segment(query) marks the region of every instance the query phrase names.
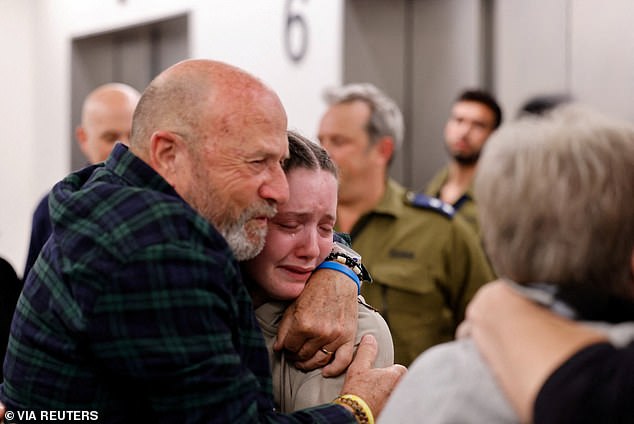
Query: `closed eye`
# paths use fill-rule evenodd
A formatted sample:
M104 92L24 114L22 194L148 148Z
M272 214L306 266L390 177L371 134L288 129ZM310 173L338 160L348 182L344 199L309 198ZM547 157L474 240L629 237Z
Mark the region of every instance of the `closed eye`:
M334 230L332 226L328 225L329 226L320 226L319 229L322 236L329 238L331 238Z
M274 219L273 223L278 227L284 231L289 232L295 232L299 230L300 226L300 224L296 222L290 221L275 221Z

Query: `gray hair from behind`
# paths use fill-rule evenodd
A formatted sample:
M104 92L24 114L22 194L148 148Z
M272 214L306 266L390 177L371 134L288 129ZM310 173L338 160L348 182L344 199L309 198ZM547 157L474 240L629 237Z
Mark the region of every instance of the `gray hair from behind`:
M369 83L355 83L337 87L327 88L324 92L324 99L330 105L355 101L362 101L369 105L372 111L368 124L367 129L371 142L374 143L384 136L388 136L393 139L395 151L399 150L403 144L404 132L404 123L402 113L395 101L389 97L375 86Z
M484 149L475 178L475 193L478 203L483 242L498 275L525 284L535 282L592 286L621 296L634 297L631 272L631 259L634 247L634 126L605 116L580 105L570 104L556 109L542 117L527 117L503 126L491 136Z

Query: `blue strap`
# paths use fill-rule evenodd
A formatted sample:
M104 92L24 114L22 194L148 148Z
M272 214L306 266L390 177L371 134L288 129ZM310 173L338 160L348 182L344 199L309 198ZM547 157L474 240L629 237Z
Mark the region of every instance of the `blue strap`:
M410 191L406 195L407 199L411 204L412 206L436 212L449 218L453 218L455 214L455 209L451 204L446 203L439 199L434 197L428 196L422 193L415 193Z
M354 281L357 286L358 290L358 294L360 294L361 283L358 276L348 267L338 262L332 261L325 261L320 264L316 269L329 269L341 272L349 277Z

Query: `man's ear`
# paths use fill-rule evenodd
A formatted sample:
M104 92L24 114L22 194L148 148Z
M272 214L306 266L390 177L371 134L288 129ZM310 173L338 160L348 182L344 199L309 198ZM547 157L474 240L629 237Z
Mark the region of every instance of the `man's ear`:
M86 146L87 139L87 135L84 128L81 126L79 126L75 128L75 137L77 141L79 147L82 152L83 152L84 156L88 157L87 152L87 144Z
M383 163L388 164L394 152L395 147L394 144L394 140L388 136L384 136L376 142L375 147L377 152Z
M176 134L169 131L157 131L152 134L150 142L150 156L149 158L151 167L165 179L170 185L175 186L177 183L179 164L183 159L182 155L187 153L184 141L181 137Z

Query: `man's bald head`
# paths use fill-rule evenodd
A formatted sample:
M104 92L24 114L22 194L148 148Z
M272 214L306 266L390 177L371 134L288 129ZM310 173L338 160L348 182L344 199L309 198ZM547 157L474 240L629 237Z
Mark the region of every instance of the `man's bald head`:
M93 118L93 113L105 104L117 104L122 106L133 105L133 109L138 102L141 95L137 90L127 84L119 83L108 83L100 86L91 91L84 101L82 108L82 124Z
M273 113L280 110L285 114L278 96L262 82L250 74L236 67L217 61L198 59L179 62L166 70L154 79L144 91L134 116L131 138L131 145L133 152L146 160L152 134L159 130L168 130L180 135L194 148L203 141L215 134L227 133L231 125L241 125L240 121L249 108L260 108L265 104L269 105Z
M82 151L90 163L96 163L105 160L114 146L116 141L120 141L126 144L128 143L134 110L140 98L140 93L134 88L122 83L109 83L100 86L93 90L86 98L83 103L81 124L76 130L76 138Z

